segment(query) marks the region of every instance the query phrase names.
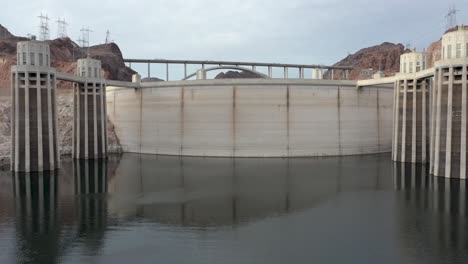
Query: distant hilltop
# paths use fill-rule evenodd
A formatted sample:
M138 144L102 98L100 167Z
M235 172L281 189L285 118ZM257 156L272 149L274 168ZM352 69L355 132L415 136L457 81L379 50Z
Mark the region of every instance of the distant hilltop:
M412 51L407 49L400 43L396 44L387 42L382 43L382 44L364 48L336 63L332 66L351 66L355 68L349 73L349 79L354 80L370 79L375 71L382 71L385 77L393 76L399 71L400 63L400 55ZM429 45L426 49L428 61L428 68L433 67L435 61L441 60L441 40L439 39ZM335 75L335 79L341 79L341 76ZM447 30L447 32L455 30L456 28Z
M13 35L4 27L0 24L0 38L11 38L15 36Z
M401 44L397 44L386 42L382 43L382 44L362 49L355 53L348 56L342 60L334 64L333 66L350 66L354 67L349 74L349 79L355 80L366 79L370 79L375 71L382 71L385 76L392 76L399 71L400 65L400 55L406 52L410 52ZM341 79L340 76L335 76L335 79Z
M136 72L125 66L122 54L119 47L115 43L111 43L92 46L88 48L82 48L69 38L60 38L48 41L50 46L52 67L56 68L59 71L69 73L75 73L76 69L76 61L80 58L86 57L89 50L90 57L100 60L102 62L103 76L107 79L123 81L131 81L131 76ZM8 29L0 25L0 89L9 88L10 76L10 69L12 65L16 64L16 52L17 42L27 40L28 38L16 36L9 32Z

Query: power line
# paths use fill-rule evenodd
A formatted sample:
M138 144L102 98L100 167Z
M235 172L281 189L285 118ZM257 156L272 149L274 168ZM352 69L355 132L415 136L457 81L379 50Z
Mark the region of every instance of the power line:
M40 20L39 33L39 39L44 41L45 40L49 40L50 37L49 32L49 19L47 15L43 15L42 12L40 16L39 15Z
M457 19L456 14L461 10L457 10L455 6L456 5L452 5L449 9L449 11L447 15L446 14L447 23L446 28L447 30L453 28L457 25Z
M81 32L81 36L79 37L78 42L79 43L81 47L86 48L84 47L89 47L89 36L92 31L90 28L83 28L79 31Z
M111 43L115 42L112 40L111 41L110 35L110 31L108 30L107 29L105 41L106 44Z
M60 18L56 21L57 23L57 37L59 38L63 38L67 37L67 32L66 28L68 25L65 20L66 19L60 19Z

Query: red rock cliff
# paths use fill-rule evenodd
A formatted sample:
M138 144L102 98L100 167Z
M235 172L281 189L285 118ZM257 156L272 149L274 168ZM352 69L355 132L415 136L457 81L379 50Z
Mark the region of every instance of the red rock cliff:
M106 79L125 81L131 81L131 76L136 72L125 66L121 52L118 46L114 43L92 46L89 48L81 48L69 38L61 38L49 41L51 56L51 63L58 71L70 73L75 72L76 64L77 59L86 57L88 53L93 58L100 60L102 61L103 75ZM10 77L10 69L12 65L16 64L16 46L18 41L28 40L27 38L17 37L12 34L4 27L0 25L0 89L4 89L9 87ZM70 87L68 86L58 85L61 87Z
M334 65L335 66L351 66L355 68L349 73L349 79L353 80L366 79L372 78L372 74L376 71L380 70L384 72L385 76L393 76L399 69L400 55L407 52L402 44L396 44L385 42L382 44L362 49L355 53L348 56ZM340 73L335 73L335 79L341 79L342 77Z

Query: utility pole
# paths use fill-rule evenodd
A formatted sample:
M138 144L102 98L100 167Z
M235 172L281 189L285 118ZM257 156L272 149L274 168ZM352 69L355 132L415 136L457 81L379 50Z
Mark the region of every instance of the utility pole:
M412 47L410 42L407 42L405 45L405 49L412 50Z
M455 27L457 24L457 19L456 14L460 11L456 9L455 5L451 5L453 6L449 8L449 12L448 13L445 17L446 17L447 21L446 29L448 30Z
M92 30L88 28L83 28L80 30L81 34L80 38L78 39L78 43L79 41L81 47L89 47L89 36L91 31L92 33Z
M83 28L79 31L81 31L81 35L79 39L78 40L79 45L83 48L87 48L87 55L88 57L90 53L89 44L89 36L91 31L92 33L92 31L89 27L87 28Z
M57 38L66 38L67 36L67 32L66 28L68 24L66 23L65 19L60 19L60 18L56 21L57 23Z
M111 41L110 35L110 31L108 30L107 29L105 41L106 44L114 42L113 41L112 39Z
M47 15L43 15L42 12L40 16L39 15L40 20L39 31L39 40L46 41L44 40L49 40L50 36L49 35L49 19Z

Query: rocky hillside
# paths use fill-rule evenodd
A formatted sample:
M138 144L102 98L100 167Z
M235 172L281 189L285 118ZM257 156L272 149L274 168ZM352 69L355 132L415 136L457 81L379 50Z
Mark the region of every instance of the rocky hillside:
M0 24L0 38L9 38L14 37L14 35L10 33L7 29Z
M158 82L165 81L161 79L156 77L151 77L149 78L145 78L141 79L141 82L145 83L146 82Z
M255 73L241 70L243 71L232 71L222 72L216 75L215 78L216 79L225 79L252 78L264 78L264 77Z
M349 55L344 59L333 65L336 66L351 66L355 68L349 73L349 79L355 80L372 78L372 74L376 71L380 70L387 76L393 76L399 69L400 55L410 51L405 49L402 44L395 44L387 42L382 43L382 44L362 49L355 53L356 54ZM335 79L341 79L342 75L337 71L335 74ZM327 78L329 73L325 73L325 77Z
M125 81L131 81L131 76L136 72L125 66L121 52L118 46L114 43L98 45L87 48L81 48L69 38L62 38L49 41L51 56L51 63L53 67L62 72L74 73L77 59L86 57L88 53L91 57L102 61L103 75L106 79ZM4 27L0 24L0 89L4 89L9 87L10 77L10 66L16 64L16 45L18 41L28 40L27 38L17 37L12 34Z
M429 68L434 66L435 61L437 61L441 59L441 40L437 40L439 41L434 42L426 49L428 61L428 66Z

